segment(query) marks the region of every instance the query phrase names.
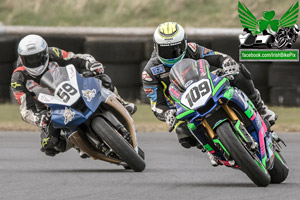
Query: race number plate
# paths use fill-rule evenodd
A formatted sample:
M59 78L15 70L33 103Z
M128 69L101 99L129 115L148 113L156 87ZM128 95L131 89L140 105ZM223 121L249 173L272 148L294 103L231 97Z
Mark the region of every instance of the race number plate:
M209 97L211 96L212 92L210 84L208 79L203 79L199 81L190 85L187 89L183 94L181 100L182 103L190 109L194 109L202 106L206 103Z

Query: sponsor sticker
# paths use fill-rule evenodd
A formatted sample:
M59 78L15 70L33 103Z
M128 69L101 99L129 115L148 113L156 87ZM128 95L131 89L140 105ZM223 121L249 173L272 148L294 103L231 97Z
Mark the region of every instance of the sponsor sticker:
M153 88L144 88L145 93L148 94L153 93L154 89L153 91Z
M150 77L150 76L146 71L143 71L142 75L142 79L145 81L150 82L154 80Z
M196 52L197 48L196 50L196 43L188 43L188 45L193 52Z
M65 120L64 121L65 125L71 121L72 121L75 115L75 111L74 113L70 108L69 110L66 106L65 108L64 117Z
M161 74L165 72L166 72L166 71L163 65L157 65L159 66L152 67L151 70L153 75L156 75Z
M86 90L82 90L83 97L85 97L89 103L95 96L96 92L96 90L94 89L92 90L88 89Z

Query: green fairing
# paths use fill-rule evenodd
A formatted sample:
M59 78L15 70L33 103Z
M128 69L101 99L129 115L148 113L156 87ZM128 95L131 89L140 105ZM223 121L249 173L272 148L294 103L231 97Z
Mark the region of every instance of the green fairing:
M176 119L180 119L196 111L191 110L187 110L189 111L186 111L176 116Z
M214 89L214 87L213 82L210 76L210 72L207 66L206 71L207 69L207 74L211 84L213 91Z
M188 110L176 116L176 119L180 119L194 112L195 112L195 111L188 108L181 104L179 100L178 100L172 96L173 99L180 105L185 109Z
M217 92L223 85L225 82L226 84L227 79L225 78L223 78L217 85L213 90L213 95L212 93L213 97Z
M203 146L207 151L212 151L214 149L208 144L207 144Z
M219 139L214 139L213 142L219 144L226 153L227 155L231 155L229 153L220 141Z
M188 128L193 131L194 130L198 129L197 128L195 124L193 123L188 123Z
M232 98L233 94L233 87L232 87L224 93L224 97L228 99L229 100Z
M236 130L239 132L240 136L242 136L247 143L247 140L243 133L242 132L239 128L240 124L240 120L238 120L235 126Z
M249 106L247 110L246 109L245 113L249 119L250 118L252 117L254 112L253 109Z
M255 107L251 100L249 98L248 104L251 108L253 111Z

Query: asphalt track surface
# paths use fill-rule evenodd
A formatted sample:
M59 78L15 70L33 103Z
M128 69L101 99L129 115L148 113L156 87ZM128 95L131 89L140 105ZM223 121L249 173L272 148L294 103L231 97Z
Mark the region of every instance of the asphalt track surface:
M162 199L173 200L178 199L182 200L199 199L203 200L210 199L232 200L237 199L275 199L293 200L299 199L300 193L300 134L293 133L289 134L279 134L289 146L282 151L290 167L290 173L286 181L281 184L272 184L265 188L256 187L247 176L240 171L222 167L211 167L207 157L197 149L185 149L180 146L174 133L138 133L138 139L140 145L146 153L146 170L140 173L136 173L118 166L103 162L89 159L81 159L74 149L52 158L46 156L39 151L39 133L23 132L19 133L11 132L0 132L0 200L17 200L56 199L61 200L66 199L79 200L94 199L143 200Z

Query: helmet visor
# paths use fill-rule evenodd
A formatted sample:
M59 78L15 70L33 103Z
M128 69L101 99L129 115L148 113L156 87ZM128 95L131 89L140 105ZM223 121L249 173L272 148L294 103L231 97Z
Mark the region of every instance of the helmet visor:
M157 44L157 52L160 57L166 59L170 59L179 57L184 51L186 48L186 42L185 40L181 40L183 41L173 44Z
M21 59L23 65L28 68L35 68L45 64L46 63L48 58L48 53L46 48L45 50L36 54L30 55L23 55L25 56L20 55L20 59Z

